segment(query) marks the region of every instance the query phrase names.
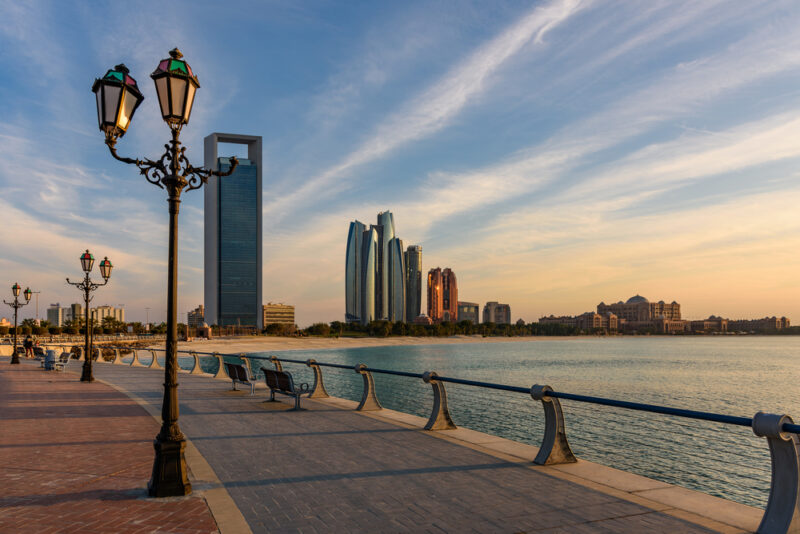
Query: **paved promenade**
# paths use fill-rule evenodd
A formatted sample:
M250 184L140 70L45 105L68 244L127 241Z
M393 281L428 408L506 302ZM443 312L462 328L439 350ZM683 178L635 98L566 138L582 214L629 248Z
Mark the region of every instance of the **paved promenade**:
M251 397L245 392L230 392L230 382L186 374L180 374L181 427L192 444L189 460L195 493L191 499L150 500L142 498L153 455L151 441L157 430L155 419L144 416L143 410L103 384L79 384L77 375L46 373L25 365L10 372L7 358L0 360L0 417L3 428L15 429L0 436L0 461L2 477L10 489L23 480L26 488L3 494L0 530L35 500L35 522L100 501L106 509L122 510L134 503L142 520L148 516L147 505L182 518L191 506L193 524L214 531L214 522L204 505L207 500L222 532L288 532L309 533L350 532L452 532L456 533L587 532L745 532L731 525L757 523L760 512L730 503L707 497L733 519L716 521L656 495L687 491L631 475L620 483L605 483L608 469L602 467L594 481L578 475L595 464L584 462L561 468L531 466L531 447L465 430L432 433L419 430L418 419L386 411L366 415L352 412L352 403L338 399L302 402L308 411L290 412L284 403L263 403L264 390ZM95 375L129 394L155 415L160 409L164 371L99 363ZM110 482L98 489L84 487L91 475ZM67 505L59 511L48 505L58 493ZM100 475L91 470L92 460L109 465ZM47 473L41 482L25 477L31 471ZM97 527L96 532L129 532L118 528L107 530ZM82 450L83 460L71 459Z

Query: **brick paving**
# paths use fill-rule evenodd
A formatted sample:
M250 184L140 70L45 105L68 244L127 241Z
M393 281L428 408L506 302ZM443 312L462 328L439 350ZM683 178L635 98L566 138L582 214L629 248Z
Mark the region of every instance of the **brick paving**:
M302 400L308 411L290 412L286 404L264 402L263 390L253 398L245 392L229 392L230 382L180 374L181 428L215 471L254 532L318 533L341 532L353 533L448 532L460 533L585 532L684 533L711 532L694 524L527 467L491 456L435 437L423 431L407 429L320 402ZM160 407L163 371L100 364L95 375L155 405ZM150 450L141 456L149 461Z
M0 533L115 533L124 534L162 532L193 534L219 532L216 523L203 497L199 494L184 498L152 499L146 497L146 486L152 466L153 452L152 441L160 426L146 411L127 396L102 383L79 383L77 375L43 371L29 362L11 366L8 358L0 358Z

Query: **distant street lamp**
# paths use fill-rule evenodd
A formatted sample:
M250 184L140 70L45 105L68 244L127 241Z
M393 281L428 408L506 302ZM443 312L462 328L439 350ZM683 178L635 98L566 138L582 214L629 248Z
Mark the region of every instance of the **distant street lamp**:
M20 364L20 362L17 351L18 322L18 309L26 305L30 302L32 291L27 287L23 293L26 302L23 303L18 300L21 288L17 282L12 287L12 293L14 296L14 302L9 302L4 300L3 302L10 306L14 309L14 323L13 346L13 350L11 364Z
M101 284L93 283L89 276L94 264L94 258L87 248L85 253L80 256L82 270L86 273L83 281L77 282L70 282L69 278L66 279L67 283L77 287L84 293L85 313L85 337L84 360L82 372L81 381L89 382L94 381L92 373L92 334L93 326L91 325L90 316L89 304L92 299L90 293L98 288L107 284L110 277L113 266L106 256L100 263L99 267L105 282Z
M154 442L155 458L148 490L150 496L159 497L188 495L191 491L184 455L186 442L178 424L179 413L177 391L177 289L178 217L181 193L201 188L211 176L227 176L232 174L239 162L234 156L228 171L222 172L192 166L184 154L186 150L178 140L182 127L189 121L196 90L199 86L197 78L179 50L175 48L169 52L169 58L161 60L151 77L154 81L163 119L171 130L172 138L159 160L122 158L116 152L115 144L127 131L136 109L144 98L126 66L121 64L110 70L101 78L95 80L92 90L96 95L99 128L105 133L105 142L114 158L125 163L136 165L147 181L167 191L169 207L169 229L167 322L164 395L162 406L162 427Z

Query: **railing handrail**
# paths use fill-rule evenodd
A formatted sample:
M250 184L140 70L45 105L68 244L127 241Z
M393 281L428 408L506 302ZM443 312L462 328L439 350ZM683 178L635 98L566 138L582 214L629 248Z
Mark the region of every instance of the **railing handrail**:
M551 390L547 392L547 396L562 399L633 410L674 416L740 426L752 427L753 418L686 409L600 397L583 395ZM531 394L531 388L442 376L436 376L438 381L525 394ZM424 374L367 367L363 370L374 373L417 378L422 378ZM800 424L783 423L781 431L800 434ZM321 362L316 362L318 366L352 370L353 366L349 365ZM281 362L305 365L307 360L274 357ZM178 353L195 354L203 356L215 356L215 353L184 350L179 350ZM246 356L251 359L271 361L272 357L256 356ZM240 354L222 354L222 356L240 357ZM150 350L164 351L163 347ZM137 347L116 347L132 349Z

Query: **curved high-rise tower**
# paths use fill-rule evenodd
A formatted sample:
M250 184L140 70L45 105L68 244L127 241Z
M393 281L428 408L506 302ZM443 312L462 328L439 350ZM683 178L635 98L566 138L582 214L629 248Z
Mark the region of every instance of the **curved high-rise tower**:
M406 273L402 240L398 238L394 238L389 241L388 248L388 307L388 319L394 322L401 321L405 321L406 309Z
M374 227L363 233L362 245L361 270L361 311L360 322L365 325L376 319L376 285L377 263L379 246L378 233Z
M346 254L346 275L345 279L346 293L346 311L345 320L348 322L359 322L361 319L361 309L362 304L361 300L362 272L362 244L363 236L366 226L358 220L350 223L348 234Z
M377 231L378 235L377 267L376 272L377 277L376 286L376 319L389 319L389 270L388 255L389 243L395 236L395 230L393 214L389 211L377 213L377 224L372 227Z

